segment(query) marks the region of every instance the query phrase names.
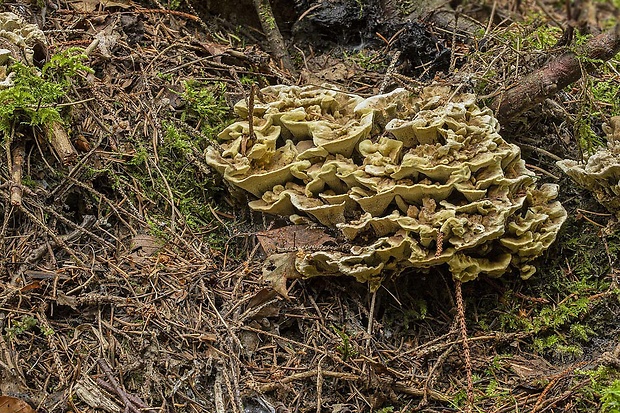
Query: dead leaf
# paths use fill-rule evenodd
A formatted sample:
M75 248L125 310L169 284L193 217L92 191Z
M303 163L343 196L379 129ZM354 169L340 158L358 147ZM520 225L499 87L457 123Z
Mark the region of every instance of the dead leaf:
M124 9L132 7L132 2L127 0L128 1L102 0L81 0L77 1L70 2L71 7L75 10L79 12L86 13L91 13L99 8L100 4L102 8L118 7Z
M179 289L172 294L172 296L176 301L177 304L184 300L188 295L188 294L187 290L183 289Z
M98 45L98 49L103 56L108 58L112 58L112 50L116 45L121 35L115 29L115 25L109 25L103 30L97 33L94 38L99 41Z
M132 78L128 78L121 84L121 88L125 90L127 90L133 83L134 79Z
M338 63L333 66L319 71L315 73L316 76L326 81L340 81L350 79L356 75L356 71L343 63Z
M263 279L269 282L275 291L287 299L289 298L286 285L287 279L292 279L300 277L300 275L295 268L296 252L290 252L288 253L276 254L270 255L264 263L263 268Z
M249 301L246 310L250 309L255 308L269 301L275 297L275 293L272 289L263 288L256 293Z
M217 342L217 335L213 333L203 333L197 338L202 342Z
M13 397L5 396L0 396L0 413L36 413L34 409L30 405L24 401Z
M215 56L222 55L226 53L228 49L229 48L225 47L220 44L213 42L204 41L199 43L210 55Z
M256 351L259 347L261 342L259 335L254 332L250 331L239 331L239 339L242 345L243 351L248 358L251 359Z
M75 310L77 309L77 298L72 296L65 295L62 291L58 291L57 294L56 301L57 305L68 306Z
M270 255L283 250L290 250L312 246L315 247L326 245L326 244L337 245L337 241L323 230L319 228L313 228L303 225L292 225L270 230L256 233L258 240L266 254Z
M271 288L263 288L256 293L249 301L244 311L244 315L251 313L251 319L259 319L278 316L280 313L280 300L274 300L271 304L266 305L267 302L271 301L278 296L278 292ZM258 311L254 311L257 307L261 307Z
M130 249L131 253L140 256L151 256L155 254L162 248L162 244L161 240L157 238L147 234L138 234L132 239Z
M90 143L83 135L79 134L78 136L74 138L73 142L72 142L76 149L81 152L84 153L89 151L92 147Z
M41 284L40 281L35 281L26 285L20 289L20 292L23 293L41 288Z
M159 239L153 236L146 234L138 234L131 239L129 250L129 257L132 263L139 265L146 265L149 263L154 261L152 257L156 256L162 248L163 242Z

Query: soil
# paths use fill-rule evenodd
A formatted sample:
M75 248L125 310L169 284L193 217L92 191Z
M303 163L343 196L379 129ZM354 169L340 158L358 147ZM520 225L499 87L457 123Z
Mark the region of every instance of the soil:
M94 45L85 62L94 72L78 71L62 103L63 126L76 150L75 159L63 162L52 149L45 127L15 123L10 141L5 135L8 159L0 164L3 223L0 233L0 396L21 399L40 412L331 412L445 412L468 411L593 412L602 409L601 393L618 377L620 241L616 219L555 166L555 157L578 159L588 148L578 145L579 120L590 115L599 140L605 115L584 113L590 79L606 80L618 90L619 72L599 72L565 89L538 107L502 125L502 137L521 146L524 159L536 171L539 181L560 184L560 199L570 215L556 243L538 262L536 274L526 282L511 272L498 279L483 278L463 284L465 330L459 325L458 287L446 268L407 273L384 283L377 293L349 278L316 278L289 282L286 299L261 277L265 254L255 234L287 223L283 220L249 213L246 194L234 194L204 162L203 151L234 116L230 107L250 93L250 85L328 83L363 96L440 81L479 94L481 104L564 49L514 50L505 39L509 31L574 23L557 3L541 1L450 2L447 6L487 35L442 27L428 15L412 21L408 10L399 10L394 2L343 0L277 0L271 4L300 76L294 77L273 61L252 2L145 2L82 0L45 5L2 3L3 11L19 11L45 31L49 56L73 47ZM11 204L10 150L19 143L25 147L22 205ZM582 27L605 26L615 11L603 5ZM0 399L0 412L15 412ZM537 24L529 18L538 11Z

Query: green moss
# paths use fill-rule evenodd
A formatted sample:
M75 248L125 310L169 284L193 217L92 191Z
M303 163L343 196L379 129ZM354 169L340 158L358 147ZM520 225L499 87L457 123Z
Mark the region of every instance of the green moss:
M506 290L498 300L477 301L477 313L486 313L489 317L480 317L477 324L483 328L492 325L506 332L520 332L529 333L531 337L529 343L530 349L544 356L573 359L583 356L585 346L591 345L592 337L604 336L613 320L611 314L616 297L617 291L612 290L611 278L610 257L617 257L620 253L620 234L616 233L609 235L603 241L598 230L592 226L571 218L567 222L552 252L548 256L547 260L539 262L537 275L524 284L505 280ZM531 302L525 301L514 293L517 287L522 294L547 300ZM607 244L607 251L603 244Z
M167 5L168 9L173 10L178 10L180 7L181 0L169 0Z
M272 14L268 11L266 9L267 6L262 6L262 4L260 8L259 6L259 10L261 17L261 21L264 22L269 30L275 30L277 26L276 27L276 23L275 19Z
M204 84L196 82L185 82L183 96L187 104L180 120L201 132L191 135L181 130L171 121L162 122L164 134L155 156L152 145L137 140L133 142L135 150L133 158L126 164L127 172L134 180L143 194L150 202L144 204L144 211L149 223L150 232L156 236L166 240L166 232L170 226L172 217L192 229L214 228L218 225L211 211L218 209L216 201L224 191L216 176L200 165L203 150L216 139L216 134L229 123L231 116L230 110L225 99L226 87L223 83ZM223 242L213 239L213 245L223 245ZM156 158L158 163L154 164Z
M81 62L86 58L80 49L72 48L52 56L49 62L45 64L41 71L34 67L27 66L19 62L13 63L8 70L8 75L12 77L13 86L0 91L0 130L6 137L10 135L12 129L22 124L35 126L48 125L52 122L61 120L61 115L57 105L65 96L71 84L71 79L77 76L80 71L87 72L92 70Z
M35 330L38 326L40 333L47 337L55 333L53 329L40 326L37 319L31 316L25 316L20 320L13 320L10 326L4 329L8 338L16 337L25 333Z
M552 25L548 24L546 17L537 13L530 13L526 18L524 22L512 25L509 29L496 32L497 38L506 42L514 49L520 51L545 50L553 47L562 36L562 29Z
M229 107L225 99L226 93L226 85L223 83L203 84L196 82L183 82L184 92L182 96L185 101L187 106L181 117L181 120L187 122L198 129L209 138L215 139L215 135L229 123L232 118Z
M350 357L355 357L359 354L352 345L350 336L346 332L344 328L341 330L336 327L337 326L332 326L332 330L341 338L341 344L337 345L336 349L340 354L342 358L345 363Z
M213 218L210 209L213 198L220 189L216 185L212 176L207 176L197 166L188 160L188 155L201 151L198 146L196 140L178 131L171 123L164 123L165 128L164 143L158 146L159 170L162 174L156 173L151 163L153 158L148 148L143 146L138 146L135 157L130 162L131 167L130 173L139 183L147 198L156 204L146 212L152 211L155 215L150 217L152 222L169 222L171 215L171 208L169 196L171 191L175 209L179 212L184 223L191 228L203 227L209 225ZM151 225L152 232L157 233L156 228L160 225Z
M596 75L588 75L584 77L581 95L579 100L581 105L574 125L574 129L583 153L590 154L605 143L603 135L600 131L600 125L612 116L620 116L620 84L617 80L617 74L620 70L620 64L615 60L604 62L598 59L590 59L578 53L578 58L585 64L591 64L597 67ZM591 36L577 34L573 50L578 51L587 43Z
M589 380L589 384L579 390L576 405L576 411L593 411L593 406L595 406L597 412L608 413L620 413L620 379L619 381L620 374L617 370L606 366L600 366L595 369L587 370L575 370L575 380Z
M362 69L375 72L383 72L387 69L387 64L384 56L378 52L372 51L360 51L356 53L348 54L345 50L344 54L344 58L349 61L353 63Z
M601 403L602 401L601 412L604 413L620 413L620 380L616 380L601 391Z

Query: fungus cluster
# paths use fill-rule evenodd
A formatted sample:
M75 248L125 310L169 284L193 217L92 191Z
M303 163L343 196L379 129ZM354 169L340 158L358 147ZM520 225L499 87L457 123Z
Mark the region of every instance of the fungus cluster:
M399 273L408 268L423 269L446 264L454 278L466 281L483 274L499 277L512 266L526 279L536 271L531 262L549 247L566 217L564 208L555 200L558 186L546 184L536 187L534 174L526 168L518 147L504 141L498 133L499 126L490 109L477 107L474 95L459 93L448 87L430 86L416 94L402 89L365 99L358 96L323 87L272 86L262 89L251 112L244 100L234 106L240 120L219 133L220 146L207 148L206 159L232 186L242 189L257 197L248 204L253 210L286 217L296 224L314 222L336 230L342 239L341 248L301 249L294 253L294 268L303 277L347 274L376 288L385 276ZM250 112L254 114L252 135L248 118Z
M12 86L12 81L7 73L7 67L15 61L21 61L31 65L33 64L34 48L38 45L46 44L45 34L34 24L25 23L20 17L13 13L9 12L0 13L0 88L6 88Z
M603 125L607 135L607 146L599 149L583 163L572 160L565 160L557 162L557 165L578 184L593 193L598 202L604 206L620 220L620 117L612 117L608 125Z

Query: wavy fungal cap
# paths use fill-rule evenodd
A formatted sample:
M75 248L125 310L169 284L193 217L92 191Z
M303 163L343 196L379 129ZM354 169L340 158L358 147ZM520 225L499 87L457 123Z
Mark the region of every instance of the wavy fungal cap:
M593 193L598 202L604 206L620 220L620 117L613 117L609 125L605 125L604 129L607 131L607 147L599 148L598 151L588 158L585 164L570 160L557 161L557 165L578 184Z
M474 95L457 93L448 87L430 86L416 94L402 89L365 99L329 88L286 86L271 86L260 91L253 112L254 135L250 136L247 105L242 100L234 108L241 119L219 133L220 148L210 147L206 153L207 162L232 185L245 190L258 198L248 204L254 210L290 218L294 224L317 223L341 233L343 248L294 252L294 267L300 276L350 275L377 288L384 277L399 273L408 268L425 269L446 264L454 278L466 281L481 275L500 276L513 266L526 279L536 271L531 262L549 248L566 217L565 209L555 200L558 186L546 184L537 188L533 173L527 169L517 146L508 143L498 134L499 126L490 109L477 107Z
M45 34L41 31L37 25L24 22L22 18L11 12L0 13L0 65L5 65L10 64L9 57L15 58L19 60L23 57L28 64L32 65L34 52L33 48L36 43L46 44ZM18 56L14 54L19 48Z

